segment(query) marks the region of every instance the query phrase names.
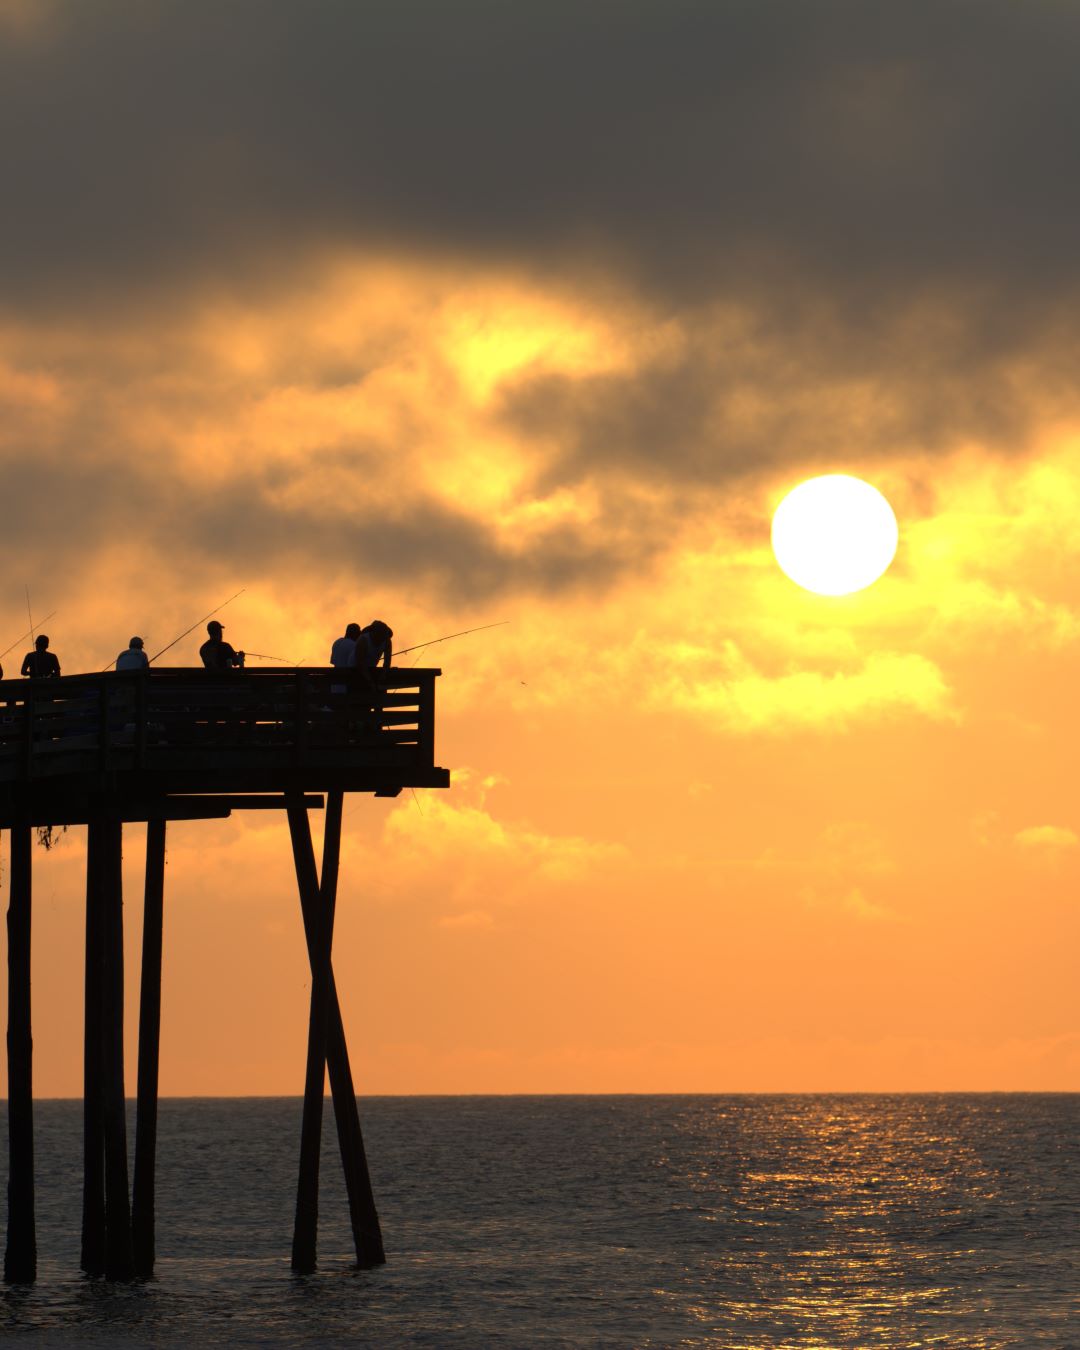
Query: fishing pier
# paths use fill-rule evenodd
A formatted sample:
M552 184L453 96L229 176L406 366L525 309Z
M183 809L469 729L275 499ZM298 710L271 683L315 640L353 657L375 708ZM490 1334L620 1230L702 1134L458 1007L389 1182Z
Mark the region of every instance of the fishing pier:
M369 675L318 668L225 671L155 668L141 672L0 681L0 829L10 830L8 933L8 1073L9 1175L4 1280L27 1283L36 1277L31 1008L32 848L35 828L87 826L84 1054L84 1170L81 1265L86 1274L122 1281L154 1273L154 1210L165 854L167 822L226 818L235 810L282 810L287 817L311 974L307 1059L291 1266L300 1273L315 1269L321 1129L326 1070L330 1084L358 1265L371 1267L385 1260L331 959L345 792L394 797L406 788L448 788L449 771L434 764L434 692L438 669L375 669ZM133 1181L130 1191L125 1111L122 850L125 825L146 826L146 848ZM310 810L323 811L324 838L321 873L316 865Z

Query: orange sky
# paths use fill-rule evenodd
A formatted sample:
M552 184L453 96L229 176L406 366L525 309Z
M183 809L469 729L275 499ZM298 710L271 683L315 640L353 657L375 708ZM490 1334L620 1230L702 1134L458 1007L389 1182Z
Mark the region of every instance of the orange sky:
M101 669L138 631L153 651L241 586L247 592L222 615L235 645L320 663L348 620L388 619L402 645L503 618L510 624L439 648L437 761L453 771L450 791L348 801L334 961L361 1092L486 1092L1080 1089L1080 1011L1075 993L1080 827L1073 791L1080 654L1080 402L1075 391L1077 262L1051 120L1078 120L1080 96L1059 57L1080 17L1049 6L987 8L980 30L854 21L843 6L602 7L584 24L556 4L500 21L488 6L463 7L451 60L437 9L403 88L392 80L397 20L365 29L365 7L236 4L222 20L200 5L154 7L140 24L125 7L0 3L0 113L23 130L0 154L16 205L0 228L0 472L4 486L2 645L25 629L24 583L67 672ZM300 1093L309 990L286 823L262 814L170 827L160 1085L164 1094ZM770 514L792 484L827 470L864 475L891 499L902 533L894 567L869 591L834 600L800 591L774 566ZM84 831L73 829L51 853L34 852L34 1085L41 1096L80 1093ZM134 1082L142 838L129 826L126 843L129 1091ZM1023 38L1030 58L1004 87L993 72ZM535 63L562 81L555 107ZM178 662L196 661L196 634L175 650Z

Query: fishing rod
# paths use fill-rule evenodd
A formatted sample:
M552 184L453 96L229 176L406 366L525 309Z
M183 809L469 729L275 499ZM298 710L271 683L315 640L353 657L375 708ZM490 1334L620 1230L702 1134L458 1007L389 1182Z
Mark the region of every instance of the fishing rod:
M401 656L413 651L423 650L427 647L456 638L499 626L503 626L512 621L497 621L499 622L484 625L441 637L422 644L418 644L395 652L395 656Z
M32 617L28 583L24 585L26 597L26 602L30 627L30 634L36 645L36 638L34 635L34 623Z
M149 660L152 662L156 660L199 626L245 592L246 588L243 588L198 620Z
M277 661L287 666L298 664L291 662L288 658L249 651L245 650L245 657L253 657L257 659L263 659Z
M0 654L1 659L22 643L28 636L32 638L35 636L33 628L29 632L24 634ZM41 625L47 622L59 612L54 610L41 621Z

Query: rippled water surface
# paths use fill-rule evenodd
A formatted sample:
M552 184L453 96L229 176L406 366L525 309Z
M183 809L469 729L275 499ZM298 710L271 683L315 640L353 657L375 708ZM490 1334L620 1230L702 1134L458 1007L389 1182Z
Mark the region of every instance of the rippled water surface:
M342 1176L329 1133L325 1140L319 1274L295 1279L288 1268L301 1104L295 1100L166 1100L160 1107L157 1279L130 1288L79 1277L81 1106L48 1101L36 1105L39 1280L34 1288L0 1291L0 1337L23 1335L42 1345L708 1346L742 1347L1080 1347L1080 1096L382 1098L364 1102L364 1126L390 1263L376 1272L352 1271Z

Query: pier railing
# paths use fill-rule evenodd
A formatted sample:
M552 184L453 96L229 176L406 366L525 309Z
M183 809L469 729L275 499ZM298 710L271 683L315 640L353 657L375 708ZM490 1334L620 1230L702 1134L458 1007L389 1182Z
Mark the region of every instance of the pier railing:
M274 790L286 782L331 780L338 786L377 789L380 773L390 785L445 785L432 779L446 772L434 769L434 690L438 669L376 669L368 682L362 675L325 668L249 669L220 674L185 667L42 679L0 680L0 785L36 784L67 777L135 776L158 780L164 790Z

